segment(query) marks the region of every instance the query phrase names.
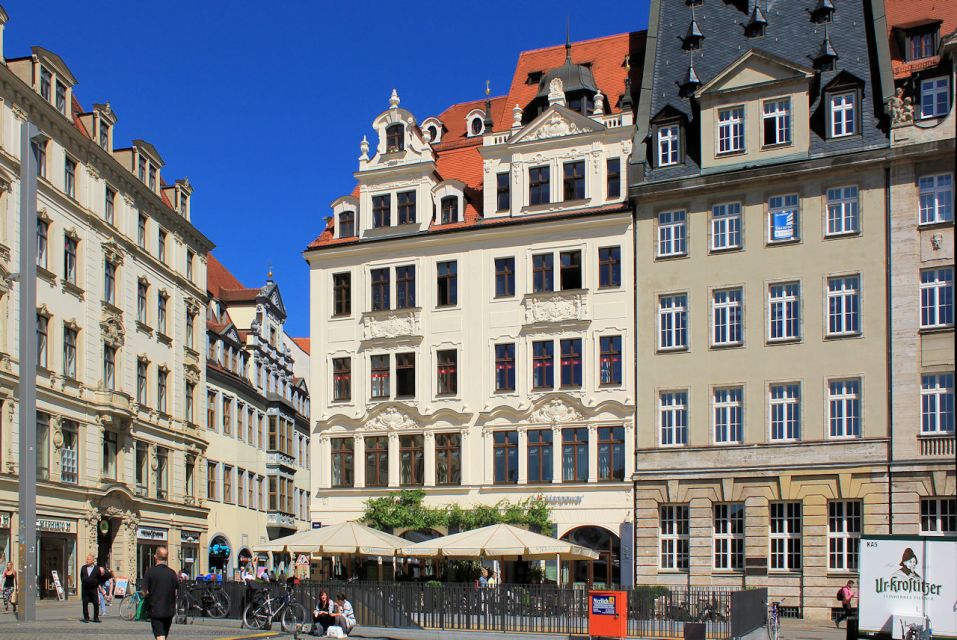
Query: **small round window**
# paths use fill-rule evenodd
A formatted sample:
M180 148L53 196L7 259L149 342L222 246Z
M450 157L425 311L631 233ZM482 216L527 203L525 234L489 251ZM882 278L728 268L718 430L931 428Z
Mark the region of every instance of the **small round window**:
M482 118L476 116L471 120L470 127L470 131L472 135L480 135L483 131L483 125Z
M427 128L431 141L435 142L438 138L438 131L436 125L429 125Z

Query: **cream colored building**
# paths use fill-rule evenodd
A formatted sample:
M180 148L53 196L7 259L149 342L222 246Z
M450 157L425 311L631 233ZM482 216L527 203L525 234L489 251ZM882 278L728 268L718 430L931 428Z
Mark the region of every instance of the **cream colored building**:
M393 93L389 107L373 120L374 143L362 142L356 191L333 202L328 229L304 252L311 269L311 336L323 349L311 360L316 408L312 443L316 490L311 519L328 524L361 517L366 499L411 487L425 488L427 504L470 506L542 496L551 504L557 535L598 549L601 560L572 567L565 579L629 582L634 433L631 215L622 188L632 134L632 117L625 76L630 38L627 34L521 54L509 96L458 104L420 124ZM536 69L535 83L524 82Z
M168 184L162 177L163 161L154 146L140 139L127 148L115 148L113 134L117 116L108 102L84 111L73 92L77 81L61 57L36 46L26 57L6 57L0 76L0 308L0 554L19 563L13 540L17 529L18 447L18 287L8 276L18 270L20 138L21 123L29 119L46 137L39 146L37 306L39 361L37 375L38 484L37 488L39 584L46 595L52 593L51 571L57 571L67 590L75 591L77 570L89 551L119 574L137 578L148 566L155 545L168 544L173 566L187 565L206 541L207 511L201 500L199 462L207 448L196 403L205 385L205 365L200 343L205 295L205 255L212 245L190 222L192 185L185 178Z
M203 566L230 576L255 556L254 545L309 527L310 477L309 395L308 388L308 341L289 339L284 330L286 314L278 286L270 277L262 287L246 288L211 253L208 257L207 286L209 297L206 320L207 385L206 390L206 420L209 451L206 461L206 493L209 510L209 544ZM281 569L289 567L289 558L260 557L257 566Z

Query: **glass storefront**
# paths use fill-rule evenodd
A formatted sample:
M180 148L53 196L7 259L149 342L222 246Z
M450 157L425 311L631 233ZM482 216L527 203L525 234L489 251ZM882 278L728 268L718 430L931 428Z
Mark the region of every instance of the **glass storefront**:
M158 548L167 545L168 535L168 530L151 527L137 527L137 577L142 578L147 570L155 564L154 556Z
M77 582L76 577L78 569L77 560L76 521L40 516L37 520L37 532L38 584L41 598L58 598L52 574L56 573L66 594L75 594Z
M199 549L200 533L196 532L183 530L181 533L181 549L180 551L181 563L180 571L185 572L191 579L195 579L200 572L199 559Z
M5 570L6 563L12 561L10 542L10 531L11 517L9 513L4 512L0 512L0 564Z

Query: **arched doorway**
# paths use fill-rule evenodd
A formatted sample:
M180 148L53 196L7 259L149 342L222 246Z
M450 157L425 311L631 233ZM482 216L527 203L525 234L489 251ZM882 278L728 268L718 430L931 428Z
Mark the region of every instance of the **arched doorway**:
M582 526L571 530L563 535L561 539L593 550L599 554L599 559L591 561L573 561L568 563L567 567L563 566L563 583L572 582L594 584L615 585L620 584L621 577L620 570L620 540L618 536L602 527L594 526Z
M245 567L249 565L250 569L253 556L251 551L246 547L244 547L239 550L238 555L238 563L240 568Z
M208 565L210 573L223 574L227 573L229 566L229 561L231 553L231 548L227 539L221 535L215 535L210 542L208 550Z

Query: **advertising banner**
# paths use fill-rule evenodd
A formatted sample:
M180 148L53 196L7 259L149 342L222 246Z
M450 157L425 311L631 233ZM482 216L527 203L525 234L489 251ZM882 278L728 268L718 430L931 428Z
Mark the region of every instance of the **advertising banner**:
M957 537L899 536L863 536L861 542L859 609L859 631L863 633L885 633L900 638L902 629L895 627L901 625L904 618L927 619L934 638L957 638Z

